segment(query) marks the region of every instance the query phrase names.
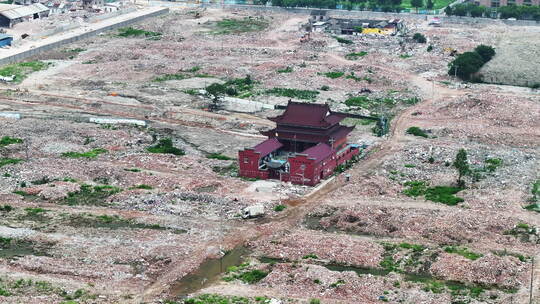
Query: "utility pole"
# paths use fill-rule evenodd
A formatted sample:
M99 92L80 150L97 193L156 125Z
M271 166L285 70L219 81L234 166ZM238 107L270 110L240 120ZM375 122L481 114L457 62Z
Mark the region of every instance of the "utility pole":
M456 65L454 65L455 75L456 79L457 77L457 72L458 66Z
M533 296L533 288L534 270L534 265L535 267L534 261L534 257L532 257L531 262L531 269L530 286L530 295L529 304L532 304Z

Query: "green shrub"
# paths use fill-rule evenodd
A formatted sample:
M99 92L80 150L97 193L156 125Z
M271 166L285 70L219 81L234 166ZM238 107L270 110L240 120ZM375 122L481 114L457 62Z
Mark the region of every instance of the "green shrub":
M406 132L407 134L411 134L412 135L421 137L428 138L428 136L421 128L414 126L413 127L409 127Z
M310 253L312 254L308 254L302 257L302 259L318 259L318 256L316 254Z
M273 88L271 89L266 91L267 94L277 96L281 96L285 97L301 99L306 100L315 100L319 93L318 91L304 90L285 88Z
M495 51L493 47L485 45L481 44L483 45L479 45L473 50L477 53L482 57L484 63L486 63L491 60L494 55L495 55Z
M255 269L255 270L248 271L241 274L240 274L238 278L242 281L246 283L251 284L255 283L261 280L266 277L268 273L261 270L259 270Z
M22 159L6 158L0 158L0 167L1 167L12 164L17 164L23 161Z
M63 158L64 157L73 158L96 158L98 155L109 152L105 149L99 148L97 148L90 151L81 153L77 152L68 152L62 153Z
M403 184L409 188L404 190L403 189L403 193L408 196L413 197L417 197L423 195L425 195L425 193L427 189L426 182L422 181L409 181Z
M187 79L192 77L189 75L183 74L179 74L179 73L177 74L167 74L159 76L153 79L154 82L162 82L172 80L182 80Z
M502 166L503 162L503 160L499 158L489 158L485 160L486 165L485 168L485 169L490 172L494 172L498 167Z
M330 89L330 87L326 85L324 85L319 89L322 91L329 91Z
M433 46L431 45L429 45L426 50L428 51L426 52L431 52L433 50Z
M415 33L413 36L413 40L414 40L418 43L426 43L427 41L426 37L423 34L419 33Z
M411 249L415 252L420 252L425 250L425 247L422 245L416 244L412 244L404 242L405 243L400 243L399 246L401 248L407 249Z
M149 185L145 184L141 184L131 187L131 189L140 189L149 190L153 189L153 187Z
M3 136L5 137L0 138L0 147L4 147L8 145L14 144L18 144L23 142L23 140L19 138L14 138L7 136Z
M540 179L534 182L531 189L532 196L531 200L534 202L538 201L538 197L540 196ZM0 162L0 168L1 166L1 160Z
M346 39L336 36L333 37L340 43L347 44L353 44L353 41Z
M286 209L286 206L284 205L280 205L282 204L278 205L274 207L274 211L279 212L280 212Z
M344 74L344 72L336 71L332 71L334 72L328 72L324 73L324 77L325 76L329 78L334 79L342 77Z
M322 302L318 299L313 298L311 299L310 300L309 304L319 304Z
M118 29L119 34L117 35L120 37L137 37L142 36L153 39L159 39L162 34L157 32L145 31L146 30L137 29L130 27L124 27L126 28L122 28Z
M457 254L471 260L475 260L483 256L483 254L477 253L471 251L467 248L455 246L448 246L444 248L445 252L453 254Z
M4 206L0 206L0 212L11 212L14 208L10 205L2 205Z
M365 106L369 101L369 99L367 97L363 96L359 96L355 97L352 97L348 98L345 102L346 105L350 107L353 106L359 106L357 107Z
M105 202L108 197L122 191L122 189L120 188L108 185L98 186L94 186L83 184L78 192L70 192L67 197L63 201L63 203L71 206L76 205L87 205L104 206L108 205Z
M1 68L0 69L0 76L10 76L14 75L14 82L19 83L27 77L31 73L46 69L50 64L40 61L31 61L29 62L24 62L7 65Z
M430 200L435 202L439 202L448 205L456 205L459 203L464 201L464 199L453 195L457 193L462 190L462 188L446 186L436 186L432 188L427 188L425 196L426 200Z
M478 53L474 52L466 52L459 55L449 64L449 68L448 75L456 75L463 80L470 80L473 74L474 74L480 70L484 63L483 59Z
M27 216L34 216L44 213L48 211L42 208L35 208L29 207L24 209L26 212Z
M185 152L182 150L173 146L172 141L172 139L168 138L164 138L159 140L159 142L155 145L147 148L146 150L151 153L171 154L179 156L185 155Z
M229 157L225 155L223 155L219 153L212 153L208 155L207 154L207 158L211 159L226 160L233 160L234 158Z
M235 19L229 18L218 21L215 25L216 30L212 32L215 35L219 35L236 34L248 32L259 31L263 30L269 26L268 22L261 18L246 17L242 19Z
M345 56L346 59L351 60L356 60L368 54L366 51L359 51L361 52L356 52L350 53L346 55Z
M284 69L278 69L277 72L280 73L289 73L293 72L293 68L290 66L288 66Z

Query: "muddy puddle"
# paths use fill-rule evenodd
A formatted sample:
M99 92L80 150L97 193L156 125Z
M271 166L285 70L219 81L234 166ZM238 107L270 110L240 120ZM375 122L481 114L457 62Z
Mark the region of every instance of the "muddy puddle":
M182 297L206 287L219 280L221 274L225 272L229 266L236 266L240 265L251 251L247 248L243 246L239 246L228 252L221 258L217 259L209 259L202 263L195 273L190 274L173 284L170 292L173 297Z
M0 243L0 259L10 259L29 255L40 256L48 256L45 252L35 248L34 244L28 241L14 240L2 239Z

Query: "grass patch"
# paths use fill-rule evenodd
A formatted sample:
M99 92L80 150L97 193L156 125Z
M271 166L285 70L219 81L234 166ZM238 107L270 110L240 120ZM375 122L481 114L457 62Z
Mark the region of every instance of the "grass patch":
M0 76L14 76L13 83L19 83L23 81L27 76L33 72L35 72L46 69L50 64L40 61L30 61L28 62L24 62L7 65L1 68L0 69Z
M363 96L359 96L355 97L351 97L346 100L345 103L347 106L351 107L355 106L356 107L362 107L366 106L369 101L369 100L367 97Z
M413 127L409 127L406 131L407 134L411 134L412 135L421 137L428 138L428 136L425 132L425 131L418 127L414 126Z
M4 206L0 206L0 212L7 212L5 213L13 211L15 209L10 205L2 205Z
M284 205L280 205L282 204L275 206L273 210L277 212L280 212L286 209L286 206Z
M141 184L134 186L129 189L135 189L152 190L153 188L153 187L149 185L145 184Z
M117 215L102 215L80 214L69 216L68 220L67 225L75 227L105 228L108 229L140 229L163 230L169 230L175 233L185 233L187 230L179 229L173 229L162 226L158 224L153 224L139 223L131 219L126 219L121 217Z
M12 164L17 164L23 161L22 159L8 158L0 158L0 167L1 167Z
M361 52L355 52L349 53L345 55L345 58L349 60L356 60L362 57L367 55L368 53L364 51L359 51Z
M293 72L293 68L290 66L288 66L284 69L278 69L277 72L280 73L291 73Z
M227 166L216 166L212 167L212 170L216 173L223 176L238 176L238 166L236 162L233 162L233 163ZM254 181L251 179L246 179L246 180L250 181Z
M203 294L194 296L184 300L180 303L181 302L171 302L165 301L164 304L225 304L242 304L261 303L259 304L267 303L266 298L262 297L256 297L254 302L249 299L250 298L235 296L226 296L215 294ZM262 300L257 300L259 298Z
M68 152L62 153L63 158L64 157L73 158L96 158L98 155L109 152L106 149L98 148L85 152L81 153L77 152Z
M524 207L523 208L530 211L540 212L540 204L538 203L534 203L530 204Z
M413 55L403 54L399 56L401 59L405 59L413 57L411 56Z
M353 44L353 41L336 36L332 36L340 43L345 44Z
M316 254L310 253L312 254L308 254L302 257L302 259L318 259L318 256Z
M94 186L82 184L79 192L72 192L68 193L68 196L64 199L62 203L72 206L78 205L108 206L105 202L108 197L122 191L121 188L116 187L107 185L98 186Z
M132 27L124 27L126 28L122 28L118 29L118 33L119 32L117 36L126 38L131 37L140 37L142 36L153 40L157 40L161 39L161 33L142 30L140 29L136 29Z
M444 248L445 252L453 254L457 254L471 260L476 260L484 255L482 254L473 252L468 249L469 248L454 246L448 246Z
M225 155L218 153L212 153L208 155L207 154L207 158L211 159L226 160L234 160L234 158L229 157Z
M154 82L162 82L172 80L182 80L187 79L192 77L189 75L178 73L176 74L167 74L159 76L153 79Z
M397 245L401 248L406 249L410 249L414 252L420 252L425 250L426 248L425 246L417 244L413 244L404 242Z
M256 269L253 270L243 271L249 264L245 263L239 266L232 266L227 269L227 273L230 275L223 278L224 281L231 281L237 279L249 284L253 284L258 282L267 276L268 272Z
M133 172L141 172L141 169L137 168L125 168L124 171Z
M66 49L61 52L70 53L78 53L86 51L86 49L82 48L76 48L72 49Z
M493 172L503 164L503 160L499 158L489 158L485 160L485 169L489 172Z
M464 201L464 199L459 197L455 196L459 191L463 190L462 188L447 186L437 186L428 188L425 181L409 181L403 184L409 188L403 190L403 194L412 197L416 197L424 195L426 200L430 200L435 202L439 202L448 205L452 206Z
M165 139L160 139L158 143L155 145L147 148L146 150L151 153L171 154L179 156L185 155L185 152L182 150L173 146L172 141L172 139L168 138L163 138Z
M327 72L323 74L325 76L332 79L336 79L342 77L345 73L343 72L337 71L333 71L331 72Z
M42 208L26 208L24 209L25 211L27 216L36 216L46 212L48 211Z
M215 29L211 34L218 35L222 35L237 34L265 30L268 26L268 22L262 18L246 17L242 19L235 19L229 18L221 20L215 23L214 27Z
M256 83L249 74L244 78L237 78L229 80L223 84L216 83L212 84L205 88L208 94L215 96L224 95L232 96L236 97L243 98L249 97L253 95L253 90Z
M434 186L436 187L426 189L425 199L441 203L452 206L464 201L464 199L454 195L463 190L462 188L447 186Z
M360 125L364 126L369 125L376 123L376 120L374 119L356 118L346 117L342 122L343 125L351 126Z
M19 138L14 138L7 136L3 136L5 137L0 138L0 147L4 147L13 144L19 144L23 142L23 140Z
M285 88L273 88L269 90L266 90L266 94L277 96L293 98L301 99L306 100L315 100L319 93L318 91L306 90L295 89Z

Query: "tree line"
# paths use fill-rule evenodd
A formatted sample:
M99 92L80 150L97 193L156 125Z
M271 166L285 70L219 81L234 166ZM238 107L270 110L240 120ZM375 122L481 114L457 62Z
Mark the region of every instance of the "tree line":
M491 8L470 3L463 3L452 6L449 6L444 9L447 16L460 16L483 17L489 17L498 15L502 19L514 18L524 20L533 20L540 21L540 6L522 6L510 5L497 8Z

